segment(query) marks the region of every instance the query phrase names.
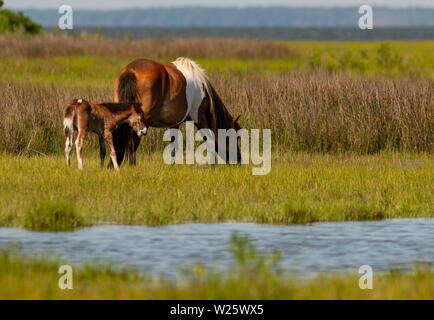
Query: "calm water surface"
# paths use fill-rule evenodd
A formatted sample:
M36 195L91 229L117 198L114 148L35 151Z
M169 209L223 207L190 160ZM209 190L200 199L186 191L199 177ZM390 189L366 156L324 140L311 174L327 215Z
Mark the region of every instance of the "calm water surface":
M144 272L171 277L176 275L180 268L201 261L207 266L221 270L226 269L233 261L229 248L231 236L235 233L249 236L260 251L268 253L278 249L283 251L282 267L302 275L312 275L316 273L339 270L354 270L364 264L370 265L376 270L384 270L393 267L409 268L416 262L434 263L434 219L394 219L374 222L357 222L317 223L310 225L276 226L247 223L203 224L189 224L158 227L106 225L83 229L73 232L48 233L32 232L16 228L0 228L0 248L18 247L21 252L32 255L57 256L62 263L109 262L115 267L132 267Z

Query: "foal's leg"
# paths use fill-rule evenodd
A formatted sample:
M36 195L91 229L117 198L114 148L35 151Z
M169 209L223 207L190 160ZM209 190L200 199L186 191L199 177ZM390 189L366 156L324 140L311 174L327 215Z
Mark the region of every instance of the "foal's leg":
M106 142L109 149L109 152L110 156L113 166L117 171L119 168L117 160L116 153L113 143L113 140L112 133L108 131L109 132L105 132L104 139L105 137L105 142Z
M78 162L78 167L80 170L83 169L82 153L82 149L84 144L84 140L87 132L80 130L79 131L76 141L77 158Z
M105 167L104 166L104 161L106 154L106 150L104 138L103 134L99 134L99 142L100 154L101 168Z
M65 145L65 150L67 166L69 167L70 165L70 157L73 146L73 132L68 132L68 134L66 138Z

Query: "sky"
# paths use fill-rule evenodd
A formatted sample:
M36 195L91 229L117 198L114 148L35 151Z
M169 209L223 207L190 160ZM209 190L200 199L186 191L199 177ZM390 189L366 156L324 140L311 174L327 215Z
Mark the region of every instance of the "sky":
M319 6L323 7L338 6L359 6L363 4L369 4L373 6L406 7L410 6L429 7L434 8L434 0L216 0L157 0L130 0L126 1L112 0L19 0L5 0L5 7L22 9L29 8L58 8L64 4L68 4L74 9L110 9L133 8L159 7L166 6L186 6L190 5L203 6L236 6L240 7L247 6L264 6L277 5L305 7L308 6Z

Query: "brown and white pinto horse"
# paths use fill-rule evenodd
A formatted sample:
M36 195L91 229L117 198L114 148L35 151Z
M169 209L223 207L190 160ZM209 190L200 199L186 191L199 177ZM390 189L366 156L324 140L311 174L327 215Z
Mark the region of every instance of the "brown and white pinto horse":
M203 69L193 61L187 58L181 57L170 63L162 63L145 59L136 59L125 67L115 80L114 101L136 101L141 103L147 125L159 128L178 128L180 124L188 120L192 120L198 129L208 128L214 133L216 154L218 150L217 135L218 129L234 129L238 131L240 127L237 121L239 117L233 118L228 111L211 84ZM118 127L113 136L118 165L122 162L126 151L129 156L131 166L136 163L136 152L140 139L127 123ZM241 159L239 148L237 148L237 160ZM226 147L226 160L230 148Z

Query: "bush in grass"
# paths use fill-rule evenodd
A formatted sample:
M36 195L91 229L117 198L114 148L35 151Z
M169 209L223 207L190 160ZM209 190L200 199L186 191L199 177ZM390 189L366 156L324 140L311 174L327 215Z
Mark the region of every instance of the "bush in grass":
M14 32L22 30L27 34L36 34L40 33L41 25L34 22L28 17L24 16L21 11L17 13L7 9L1 9L4 1L0 0L0 33L10 32Z
M322 54L318 51L315 50L311 55L308 60L308 62L310 69L319 69L322 65Z
M34 231L71 231L78 227L81 227L86 225L82 217L76 214L73 204L69 201L61 199L56 199L58 200L44 202L34 209L26 212L24 227L27 229Z

